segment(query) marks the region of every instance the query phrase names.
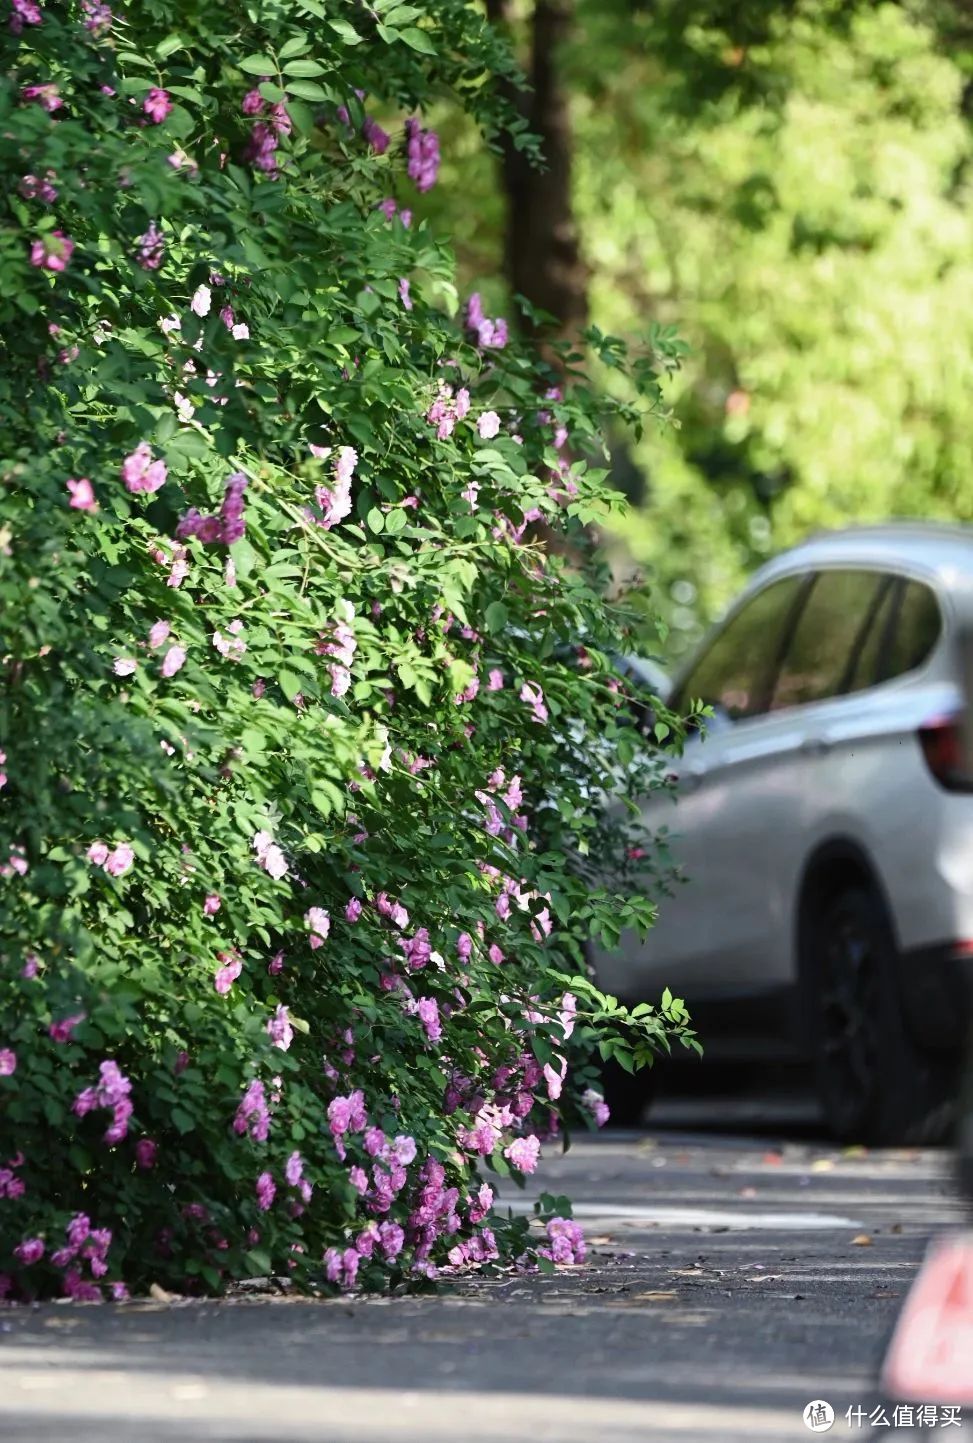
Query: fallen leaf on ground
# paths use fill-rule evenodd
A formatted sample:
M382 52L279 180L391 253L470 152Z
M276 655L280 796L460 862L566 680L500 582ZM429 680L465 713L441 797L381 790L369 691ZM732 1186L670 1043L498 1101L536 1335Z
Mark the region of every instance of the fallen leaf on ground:
M646 1292L633 1294L633 1301L665 1302L675 1300L677 1296L677 1292L657 1291L650 1291Z
M165 1303L176 1301L180 1295L168 1292L157 1283L152 1283L149 1288L149 1294L154 1300Z
M871 1236L865 1233L862 1233L855 1236L852 1240L852 1245L863 1246L872 1246L873 1240Z
M835 1164L833 1160L828 1158L820 1158L814 1160L811 1165L811 1171L818 1173L833 1170Z

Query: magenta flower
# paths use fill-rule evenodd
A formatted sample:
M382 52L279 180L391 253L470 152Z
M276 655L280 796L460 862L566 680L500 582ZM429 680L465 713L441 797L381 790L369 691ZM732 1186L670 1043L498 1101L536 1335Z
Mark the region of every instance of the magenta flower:
M362 910L362 903L360 899L356 897L352 897L348 902L345 909L345 918L350 923L355 923L360 918Z
M151 648L156 649L160 647L166 640L170 634L171 628L170 623L165 620L157 620L150 629L148 636L148 644Z
M39 962L36 956L32 955L28 955L21 970L21 977L29 980L35 978L39 972Z
M139 237L137 242L136 261L141 267L147 270L156 270L160 268L164 258L164 238L154 221L149 224L148 230Z
M87 859L95 865L103 866L109 855L109 848L104 842L98 841L90 846L86 854Z
M41 25L43 16L39 5L33 0L12 0L12 8L13 12L10 18L9 27L11 31L16 34L21 32L24 25Z
M472 333L479 347L501 349L508 343L508 323L502 318L494 319L487 318L483 312L482 301L479 293L472 293L467 304L466 319L467 329Z
M238 1107L233 1124L234 1131L241 1136L247 1133L256 1141L266 1141L269 1135L270 1115L262 1082L255 1078L249 1085Z
M464 932L458 937L456 946L459 959L464 964L468 962L472 953L473 947L473 941L470 935Z
M63 103L56 85L51 83L24 86L21 91L22 98L26 101L36 100L45 110L51 113L62 107Z
M271 975L278 975L282 972L284 963L284 954L283 950L279 950L271 959L268 965L268 973Z
M221 897L217 894L207 894L204 900L203 907L204 915L210 916L219 911L221 904Z
M423 130L415 118L408 118L405 124L407 141L408 173L421 192L428 191L436 182L440 161L438 137L435 131L429 129Z
M157 1159L158 1145L152 1138L143 1137L135 1144L135 1153L137 1166L143 1170L149 1170L154 1167Z
M410 312L413 308L413 302L410 295L410 283L408 279L404 278L400 278L398 285L398 292L404 308Z
M185 662L187 653L184 648L178 645L172 645L167 651L163 659L160 670L163 677L170 678L178 672Z
M69 508L90 512L95 512L99 509L92 486L88 478L69 479L65 482L70 495Z
M382 156L388 148L390 141L390 136L372 117L366 117L362 126L362 134L375 153Z
M257 1197L257 1205L260 1210L268 1210L273 1203L276 1193L276 1187L272 1175L266 1171L261 1173L257 1179L255 1189Z
M379 1225L379 1230L381 1245L387 1261L393 1261L402 1250L405 1240L404 1229L395 1222L384 1222Z
M0 1077L12 1075L16 1071L17 1063L17 1055L11 1048L0 1048Z
M35 1237L24 1241L14 1249L14 1256L25 1266L31 1266L43 1257L45 1249L45 1245L42 1239Z
M285 1179L289 1186L297 1186L302 1179L303 1171L303 1160L299 1151L295 1151L290 1154L285 1165Z
M82 1011L59 1021L50 1023L48 1030L50 1038L57 1043L62 1044L73 1040L73 1029L86 1019L86 1013Z
M289 1010L286 1006L278 1005L274 1015L267 1021L266 1030L270 1038L272 1045L284 1051L288 1050L293 1039L294 1030L289 1020Z
M30 263L35 267L48 269L54 272L64 272L71 259L76 243L61 230L54 230L44 237L36 240L31 244Z
M264 106L264 101L258 89L253 89L245 95L241 104L241 110L244 115L253 116L262 113Z
M167 476L167 467L162 459L153 460L151 450L147 442L143 441L124 459L121 471L123 481L127 489L133 493L155 493L164 483Z
M32 200L38 199L47 204L52 204L58 198L58 191L53 182L56 178L54 170L48 170L42 179L33 174L27 174L23 177L18 186L20 193L25 199Z
M440 1021L438 1005L435 999L426 997L418 999L416 1006L416 1011L422 1024L428 1039L433 1042L441 1040L442 1035L442 1026Z
M154 86L146 95L142 107L143 111L153 124L159 124L163 122L174 106L167 91Z
M113 16L109 5L99 0L82 0L82 10L85 16L84 28L90 32L94 38L102 38L111 28Z

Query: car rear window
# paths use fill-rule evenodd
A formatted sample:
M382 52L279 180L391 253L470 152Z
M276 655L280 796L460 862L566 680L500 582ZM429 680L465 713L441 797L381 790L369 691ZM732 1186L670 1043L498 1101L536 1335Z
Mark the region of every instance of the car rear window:
M928 657L939 638L942 626L941 612L934 591L919 581L908 580L901 582L891 636L880 660L877 681L886 681L905 674L921 665Z

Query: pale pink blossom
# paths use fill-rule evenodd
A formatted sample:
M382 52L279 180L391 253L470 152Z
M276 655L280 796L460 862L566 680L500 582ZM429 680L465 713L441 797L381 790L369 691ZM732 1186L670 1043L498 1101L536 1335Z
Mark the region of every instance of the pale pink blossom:
M180 670L186 659L186 650L178 645L172 645L167 651L163 659L160 670L163 677L170 678Z
M127 844L120 844L109 854L104 863L104 870L114 877L120 877L126 874L133 864L135 855L133 849Z
M323 945L329 934L330 926L330 916L326 909L319 907L312 907L304 914L304 920L310 931L309 943L313 951Z
M481 414L477 421L477 430L481 439L491 439L497 436L500 430L501 422L498 414L491 410Z
M150 629L148 636L148 644L151 648L155 649L161 646L169 636L171 629L170 623L165 620L157 620Z
M201 284L194 293L190 303L192 312L200 317L204 317L209 313L211 306L211 290L207 285Z
M65 482L70 495L69 508L92 512L98 511L98 504L90 481L86 478L70 478Z
M128 490L133 493L155 493L164 483L167 476L167 469L164 461L160 459L153 460L150 446L144 440L124 459L122 467L122 479Z
M535 1171L540 1153L540 1143L536 1136L518 1137L508 1146L504 1150L504 1155L515 1170L525 1174L530 1174Z
M115 660L113 664L113 670L116 675L123 677L131 675L135 672L137 664L136 660L132 658L120 657Z

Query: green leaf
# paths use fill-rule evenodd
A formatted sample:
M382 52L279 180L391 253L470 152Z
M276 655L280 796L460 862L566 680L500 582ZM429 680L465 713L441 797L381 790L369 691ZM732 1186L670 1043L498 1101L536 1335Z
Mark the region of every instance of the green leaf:
M278 674L278 683L286 698L292 702L297 695L304 689L305 683L298 675L284 668Z
M287 87L288 93L307 100L328 100L328 93L322 86L312 80L295 79L288 80Z
M410 27L398 32L398 38L412 49L420 53L435 56L438 52L426 32L415 27Z
M366 518L366 523L370 531L376 534L382 533L385 528L385 516L382 511L373 506L368 512Z
M278 70L277 63L272 58L265 55L252 54L238 62L238 68L249 74L268 76L277 74Z
M312 78L325 74L325 68L314 60L296 59L284 65L283 70L284 77Z
M329 21L330 28L344 40L349 45L357 45L361 43L361 37L351 24L347 21L338 19Z
M507 627L509 619L507 608L502 602L494 601L487 606L485 613L486 625L491 633L500 633Z

